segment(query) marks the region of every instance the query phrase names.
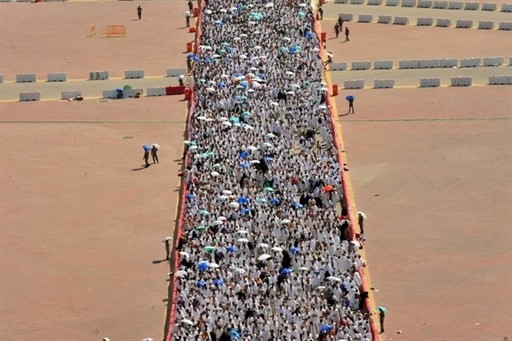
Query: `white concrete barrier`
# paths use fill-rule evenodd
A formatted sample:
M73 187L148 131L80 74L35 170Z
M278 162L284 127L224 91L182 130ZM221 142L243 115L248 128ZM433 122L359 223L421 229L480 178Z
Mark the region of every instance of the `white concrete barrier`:
M500 21L499 24L499 25L498 29L501 30L512 30L512 22L504 22Z
M4 75L2 74L0 74L0 84L3 83L4 83Z
M363 23L371 23L373 20L373 16L371 15L359 15L358 18L358 22Z
M50 82L60 82L67 81L67 73L48 73L47 76L47 81Z
M18 94L20 95L20 101L36 101L40 100L40 92L26 92Z
M481 58L464 58L460 60L459 68L460 67L462 68L467 67L479 67L481 64Z
M144 70L138 69L140 70L126 70L125 73L125 79L137 79L144 78Z
M347 63L345 62L338 62L336 63L331 63L329 66L329 70L332 71L340 71L347 70Z
M102 94L103 96L103 98L117 99L118 97L118 92L116 90L112 89L107 89L109 90L103 90Z
M483 58L482 59L482 66L499 66L503 65L504 59L503 57L485 57Z
M418 60L405 60L403 61L399 61L399 69L415 69L419 68L420 61Z
M456 22L456 28L471 28L473 24L471 20L466 20L458 19Z
M502 12L512 12L512 4L502 4L501 11Z
M107 71L94 71L89 73L89 79L92 80L108 80L109 78L109 72Z
M450 19L438 18L436 22L436 27L449 27L451 25L451 21Z
M451 80L451 86L471 86L472 84L472 77L467 76L465 77L452 77Z
M455 1L449 1L448 4L448 9L453 10L462 10L464 8L464 4L463 2Z
M398 6L400 1L401 0L386 0L386 1L385 5L388 6Z
M371 62L365 61L363 62L352 62L351 65L351 70L366 70L370 69L371 65Z
M28 74L17 74L16 77L16 82L24 83L25 82L35 82L37 81L35 73L30 73Z
M81 98L82 94L82 91L78 90L69 90L65 91L62 91L61 93L61 97L62 99L66 99L75 98L80 96Z
M367 5L378 6L380 6L382 4L382 0L368 0L367 3Z
M478 25L478 29L488 29L486 30L493 29L494 27L494 22L492 21L484 21L480 20Z
M420 87L440 87L441 83L441 81L439 77L436 77L432 78L421 78L420 81Z
M364 2L364 0L350 0L350 4L363 4Z
M126 98L131 98L138 97L142 96L143 92L143 89L139 88L134 88L132 89L128 89L123 91L123 97Z
M465 2L464 9L465 10L479 10L480 6L480 3L476 2Z
M378 18L378 23L389 24L392 22L392 16L388 15L379 15Z
M431 26L433 25L434 19L432 18L417 18L417 26Z
M402 2L401 6L404 7L416 7L416 0L402 0Z
M417 8L431 8L433 5L433 1L431 0L418 0Z
M432 59L428 60L420 60L419 63L419 68L438 68L439 66L439 60L435 59Z
M456 59L440 59L439 62L439 67L442 68L453 68L458 66L458 60Z
M0 0L0 3L5 2L11 2L14 0Z
M374 64L374 69L393 69L393 61L375 61Z
M437 9L447 9L448 7L448 1L442 0L435 0L433 3L433 4L432 8Z
M32 0L16 0L16 2L32 2Z
M185 75L186 73L186 69L184 68L169 68L168 70L167 68L166 75L168 77L177 77L181 75Z
M393 88L395 83L395 80L391 79L376 79L378 80L374 80L374 88Z
M345 22L349 22L353 20L353 16L352 14L344 13L339 13L339 16L337 17L341 17Z
M335 0L334 3L337 4L348 4L349 2L349 0Z
M360 89L364 88L364 80L347 80L345 81L344 82L344 88L347 89Z
M151 88L147 88L146 91L146 96L165 96L166 94L166 88L164 87L155 87Z
M489 84L492 85L512 85L512 75L508 75L506 76L490 76L489 79Z
M399 16L395 17L394 16L393 24L398 25L408 25L409 21L408 17L404 17Z
M497 7L496 3L482 3L481 11L496 11Z

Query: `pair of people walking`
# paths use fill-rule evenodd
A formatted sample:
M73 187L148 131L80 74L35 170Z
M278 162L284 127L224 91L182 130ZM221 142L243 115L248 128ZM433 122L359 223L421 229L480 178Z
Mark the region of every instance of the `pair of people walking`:
M149 167L150 165L149 160L150 152L153 162L153 164L158 163L159 163L158 155L158 151L159 147L156 143L151 146L146 146L148 145L143 146L144 152L143 159L145 162L145 167Z

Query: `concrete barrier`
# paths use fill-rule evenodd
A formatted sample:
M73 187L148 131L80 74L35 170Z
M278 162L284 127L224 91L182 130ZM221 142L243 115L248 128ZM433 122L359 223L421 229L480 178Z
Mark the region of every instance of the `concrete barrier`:
M463 2L455 1L449 1L448 4L448 9L453 10L462 10L464 8L464 4Z
M459 67L463 68L468 67L479 67L481 64L481 58L464 58L460 60Z
M447 9L448 7L448 1L440 0L435 0L433 3L433 4L432 8L437 9Z
M418 60L405 60L403 61L399 61L399 69L415 69L419 68L420 61Z
M393 61L375 61L374 64L374 69L393 69Z
M347 63L345 62L338 62L336 63L331 63L329 66L329 70L332 71L342 71L347 70Z
M509 57L509 66L512 66L512 57Z
M512 85L512 75L509 75L505 76L490 76L489 79L489 85Z
M409 21L408 17L404 17L399 16L395 17L394 16L393 24L398 25L408 25Z
M378 6L380 6L382 4L382 0L368 0L367 3L367 5Z
M371 62L365 61L363 62L352 62L351 65L351 70L369 70L371 66Z
M496 11L497 7L496 3L482 3L481 11Z
M456 59L440 59L439 62L439 67L442 68L450 68L457 67L458 65L458 60Z
M458 19L456 22L456 28L471 28L473 24L474 23L470 20L466 20Z
M36 101L40 100L40 92L26 92L18 94L20 95L20 101Z
M2 74L0 74L0 84L3 83L4 83L4 75Z
M360 89L364 88L364 80L347 80L345 81L344 82L344 88L347 89Z
M359 15L358 18L358 22L363 23L371 23L373 20L373 16L371 15Z
M184 68L169 68L168 70L167 68L166 75L168 77L177 77L181 75L185 75L186 73L186 69Z
M378 80L374 80L374 88L393 88L395 83L395 80L391 79L376 79Z
M155 87L151 88L147 88L146 91L146 96L165 96L166 94L166 88L164 87Z
M11 2L14 0L0 0L0 3L7 2Z
M433 5L433 1L431 0L418 0L417 8L431 8Z
M50 82L60 82L67 81L67 73L48 73L47 76L47 81Z
M385 5L388 6L398 6L400 1L401 0L386 0L386 1Z
M392 22L392 16L388 15L379 15L378 18L378 23L389 24Z
M479 10L480 6L480 3L476 2L465 2L464 6L464 10Z
M22 83L27 82L35 82L37 81L35 73L30 73L28 74L17 74L16 77L16 82Z
M432 78L421 78L420 81L420 87L440 87L441 83L441 81L439 77L436 77Z
M69 90L65 91L62 91L61 94L61 98L64 99L68 99L75 98L79 96L81 97L82 95L82 91L78 90Z
M125 73L125 79L137 79L144 78L144 70L138 69L140 70L126 70Z
M431 26L433 25L434 19L432 18L417 18L417 26Z
M16 0L16 2L32 2L32 0Z
M478 29L485 29L489 30L494 28L494 22L492 21L484 21L480 20L478 25Z
M353 20L353 16L352 14L344 13L339 13L339 17L341 17L345 22L349 22Z
M502 12L512 12L512 4L502 4L501 11Z
M112 89L106 89L108 90L103 90L102 94L103 98L116 99L118 98L118 92L116 90Z
M109 72L107 71L94 71L89 73L89 79L92 80L108 80L109 78Z
M337 4L348 4L349 2L349 0L335 0L334 3Z
M123 92L124 98L131 98L138 97L142 96L143 92L143 89L141 88L133 88L135 89L131 89L125 90Z
M364 0L350 0L350 2L348 3L353 4L363 4L364 2Z
M415 1L417 0L402 0L402 2L401 6L404 7L416 7L417 2Z
M496 67L494 66L499 66L503 65L504 59L503 57L486 57L482 58L482 66L491 66Z
M452 77L451 80L451 86L471 86L472 84L472 77L467 76L465 77Z
M499 24L499 25L498 29L501 30L512 30L512 22L504 22L500 21Z
M439 60L435 59L432 59L428 60L420 60L419 63L419 68L438 68L439 66Z
M451 21L450 19L446 19L438 18L436 22L436 27L449 27L451 25Z

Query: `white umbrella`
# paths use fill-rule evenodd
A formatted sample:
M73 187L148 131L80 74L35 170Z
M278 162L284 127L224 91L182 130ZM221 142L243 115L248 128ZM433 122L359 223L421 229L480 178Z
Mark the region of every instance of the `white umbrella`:
M220 12L225 13L227 12L227 10L223 8L219 10Z
M155 143L156 144L152 144L152 147L155 147L158 151L160 149L160 145L159 145Z
M250 241L248 239L244 238L239 238L238 241L243 243L247 243Z
M244 129L253 130L254 128L252 126L248 125L244 125L243 127Z
M284 37L281 39L288 42L291 41L291 38L287 37Z
M280 247L272 247L272 250L277 252L281 252L284 250Z
M227 121L228 121L228 118L226 117L218 117L217 120L222 122Z
M268 148L272 147L272 144L267 142L265 142L261 144L263 145L261 146Z
M228 197L224 195L219 195L217 199L221 201L225 201L229 198Z
M194 324L191 320L187 319L183 319L181 322L185 324L187 324L193 326Z
M257 245L257 247L262 248L268 248L269 246L269 245L265 243L261 243Z
M231 122L227 121L223 121L222 124L226 126L232 126Z
M214 177L216 177L220 175L221 174L215 171L214 171L210 173L212 174L211 175Z
M154 341L154 339L152 338L145 338L141 341Z
M247 37L247 34L240 34L239 37L243 38Z
M296 74L294 72L290 71L286 71L286 73L285 74L290 76L294 76Z
M327 277L327 280L332 281L341 282L343 281L339 278L334 276L331 276Z
M272 257L271 255L267 254L263 254L259 256L258 259L260 261L264 261Z
M270 104L273 106L278 106L279 105L278 102L271 102Z
M172 237L168 236L164 238L163 238L162 242L165 242L169 240L172 240Z
M239 208L239 203L235 202L230 202L228 206L232 208Z
M202 120L206 120L206 117L204 116L199 116L195 119Z
M219 265L215 263L208 263L208 267L211 268L219 268Z
M245 270L240 268L236 268L234 271L234 272L242 274L246 273L246 272Z
M258 160L252 160L251 159L250 164L258 164L261 162Z
M301 7L305 7L308 5L305 3L301 3L297 6Z
M184 257L187 258L189 258L189 254L187 252L181 251L180 250L179 254Z
M253 49L258 50L260 50L262 47L258 45L257 45L253 47Z
M253 151L257 150L258 148L254 146L250 145L252 146L248 146L246 149Z
M180 270L175 273L177 277L181 277L180 278L186 275L187 273L187 272L183 270Z
M241 59L245 59L248 57L244 54L242 54L238 57Z
M222 225L223 223L223 221L221 220L215 220L213 223L214 226Z
M273 138L277 135L275 135L271 133L267 133L265 136L268 138Z
M316 290L321 291L325 289L327 287L323 286L319 286L314 289Z
M248 234L248 231L244 230L238 230L237 233L240 234Z
M189 150L193 150L192 151L197 149L199 147L195 146L191 146L190 145Z
M272 8L274 6L273 3L268 3L263 6L267 8Z
M286 92L287 96L288 95L294 96L295 94L295 92L291 91Z
M227 219L227 218L223 216L219 216L218 219L218 220L222 221L226 221Z
M222 193L226 195L232 195L232 191L228 190L223 190Z
M307 271L310 269L307 267L299 267L299 270L303 271Z

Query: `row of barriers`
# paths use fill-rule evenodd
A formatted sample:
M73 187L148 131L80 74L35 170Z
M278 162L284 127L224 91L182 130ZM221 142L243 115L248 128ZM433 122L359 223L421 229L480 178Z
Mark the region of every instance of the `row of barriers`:
M425 59L403 60L398 62L398 69L412 69L435 68L463 68L486 67L494 67L503 66L505 61L504 57L476 57L474 58L463 58L459 60L454 58L432 59ZM350 63L350 69L347 62L332 62L329 67L331 71L360 70L368 70L372 69L372 62L368 61L355 61ZM373 69L377 70L394 69L394 62L390 60L373 61ZM512 66L512 57L510 57L508 66Z
M16 82L18 83L37 82L37 75L34 73L21 73L16 75ZM68 77L67 73L61 72L57 73L47 73L47 82L63 82L68 81ZM145 72L141 68L136 70L126 70L124 74L124 79L140 79L145 78ZM108 80L110 76L108 71L90 71L88 80ZM177 77L182 75L186 75L186 68L168 68L166 71L166 77ZM0 75L0 83L4 83L4 75Z
M472 20L458 19L452 24L452 19L440 18L436 19L434 24L434 18L428 17L420 17L416 19L416 25L419 26L453 27L458 28L465 28L467 29L475 27ZM379 15L375 21L373 15L367 14L360 14L357 18L357 22L362 23L372 23L402 25L409 25L410 21L408 17L402 16ZM479 20L476 29L491 30L497 28L499 30L512 30L512 22L499 21L496 27L495 22L487 20ZM339 17L348 22L354 20L354 15L349 13L339 13Z
M512 85L512 75L507 75L503 76L490 76L488 79L488 85ZM471 86L473 83L471 76L458 76L449 78L451 81L450 86L456 87L459 86ZM441 87L441 77L431 77L429 78L421 78L419 84L420 87ZM373 88L376 89L393 88L395 85L395 80L391 79L375 79ZM365 81L361 79L356 80L344 80L344 89L365 89Z
M467 10L474 11L478 10L487 11L497 11L499 6L495 3L466 2L439 0L335 0L334 3L339 4L351 4L377 6L385 5L386 6L393 6L425 8L456 10ZM501 5L500 12L512 12L512 4L505 3Z
M177 95L185 95L185 99L189 99L189 95L186 86L169 86L165 87L151 87L146 89L146 97ZM132 88L130 89L107 89L102 91L102 98L110 99L129 98L136 98L140 97L144 94L144 90L141 88ZM23 92L19 94L20 101L36 101L41 99L41 93L38 91L34 91L30 92ZM65 90L61 92L61 99L64 100L72 99L83 96L82 90Z

